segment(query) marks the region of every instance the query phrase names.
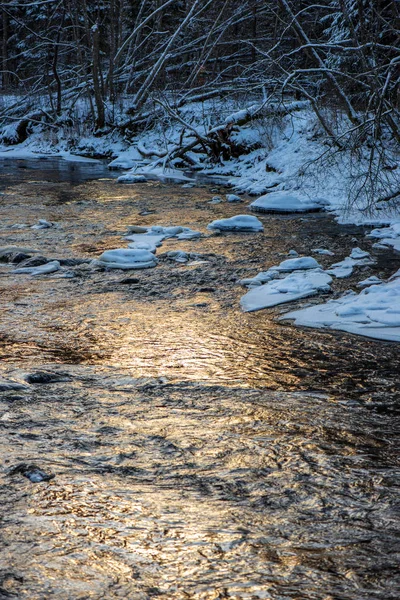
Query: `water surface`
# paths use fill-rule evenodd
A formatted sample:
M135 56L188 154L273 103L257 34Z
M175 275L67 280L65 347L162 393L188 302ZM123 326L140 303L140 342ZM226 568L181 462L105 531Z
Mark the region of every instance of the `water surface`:
M0 565L0 596L32 599L121 598L211 599L230 598L388 600L398 598L400 544L398 502L399 474L399 346L337 333L299 329L273 321L280 310L242 314L238 302L243 291L236 282L281 261L291 248L308 255L312 247L328 247L336 252L335 262L348 254L356 237L363 248L370 246L359 227L340 227L328 216L282 217L262 216L265 233L212 236L193 242L167 241L158 253L177 248L198 253L206 263L186 267L161 259L157 268L128 274L137 281L125 285L127 273L75 268L75 278L12 276L8 265L0 266L0 352L2 377L20 380L28 373L44 370L63 375L66 381L29 385L26 389L0 393L2 542ZM7 161L2 180L0 244L34 247L50 258L94 258L106 249L126 245L121 237L129 224L180 224L204 231L211 220L247 211L244 206L209 205L212 186L189 189L157 182L124 187L98 171L97 180L86 171L60 176L57 169L35 166L30 174ZM48 482L32 483L14 468L21 464L37 466L56 477ZM14 223L34 224L41 217L59 225L50 230L12 229ZM396 255L379 258L377 272L384 275L398 267ZM366 275L337 283L335 293ZM333 259L321 257L323 266Z

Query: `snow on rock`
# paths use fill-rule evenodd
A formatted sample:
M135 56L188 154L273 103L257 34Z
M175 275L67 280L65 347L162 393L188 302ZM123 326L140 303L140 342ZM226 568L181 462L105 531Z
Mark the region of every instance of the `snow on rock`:
M334 254L335 253L327 249L320 248L316 248L311 250L314 253L320 255L333 256Z
M393 279L400 278L400 269L398 269L389 279L389 281L392 281Z
M337 278L347 278L352 274L354 267L367 266L375 263L371 258L369 253L358 248L354 248L351 253L351 255L347 257L343 260L339 262L332 265L326 272L329 274L333 275Z
M358 260L361 259L370 258L370 256L369 252L363 250L358 247L354 248L353 248L350 254L350 258Z
M293 249L292 249L288 252L288 256L297 257L299 256L298 252Z
M118 177L117 181L120 183L132 183L130 184L137 183L142 183L147 181L147 178L143 175L133 173L131 174L128 173L119 177Z
M29 225L25 223L17 223L7 227L10 229L24 229L29 228Z
M243 202L242 198L234 194L227 194L226 197L227 202L232 203Z
M133 225L134 226L128 226L128 235L133 234L144 234L148 232L148 227L145 227Z
M384 340L390 340L400 342L400 278L396 277L385 283L368 287L357 294L353 292L348 293L340 298L307 308L290 312L280 318L293 319L296 325L321 328L330 328L368 337Z
M189 254L184 251L177 250L175 251L171 251L167 252L166 257L175 261L176 262L180 263L184 263L188 262L190 258L190 254Z
M372 230L366 237L372 238L376 238L381 241L373 246L379 248L392 247L395 251L400 252L400 221L395 221L388 227L386 227Z
M297 257L299 258L288 259L282 262L277 266L272 268L278 271L283 272L291 272L297 270L305 270L319 268L322 266L312 257Z
M223 202L222 198L219 196L215 196L207 203L212 204L218 204Z
M58 271L61 267L60 262L58 261L51 261L43 265L34 267L24 267L18 268L12 271L13 274L29 274L32 276L37 276L44 275Z
M251 278L246 278L239 281L239 284L245 286L249 288L256 287L260 286L270 281L279 277L279 272L272 268L267 271L258 273L255 277Z
M137 242L132 242L128 244L128 248L131 249L146 250L151 253L156 254L158 244L155 243L150 241L135 241ZM150 237L152 236L147 236Z
M133 170L122 176L117 179L118 182L127 183L135 182L135 178L139 176L144 177L144 180L149 180L153 179L189 182L194 182L195 180L186 176L180 171L176 169L165 168L158 166L150 166L146 167L142 167Z
M141 234L133 234L124 238L130 242L127 246L131 249L139 249L146 250L155 254L157 247L161 247L162 243L166 236L162 235Z
M378 285L384 282L376 276L370 276L368 278L357 283L357 287L361 288L370 286L371 285Z
M17 263L28 258L33 254L40 252L34 249L16 246L6 246L4 247L0 247L0 262L13 263Z
M97 261L92 261L96 264L113 269L122 269L126 270L135 269L142 269L155 267L158 261L154 254L144 249L115 249L113 250L108 250L101 255Z
M143 160L142 155L138 152L137 148L133 146L127 150L123 152L107 166L111 169L131 169L139 162Z
M246 312L251 312L289 302L314 295L320 291L330 291L330 285L332 278L328 275L320 270L314 270L312 271L292 273L282 279L274 280L258 287L255 287L242 297L240 302L242 309Z
M5 392L9 391L18 390L28 389L28 386L24 383L13 380L6 380L2 378L0 378L0 392Z
M170 226L168 227L156 226L145 228L130 228L130 230L135 229L141 229L145 231L145 233L135 233L131 235L125 236L125 239L130 242L129 248L135 249L147 249L151 252L155 252L157 247L161 246L164 239L172 238L176 238L179 240L187 240L196 239L201 237L201 233L186 227L178 226Z
M301 198L291 193L283 191L278 191L265 194L250 204L250 210L269 213L302 213L322 210L326 202L320 199L310 200L305 198Z
M207 229L211 230L230 231L241 231L246 232L255 231L253 232L263 231L263 224L255 217L247 215L238 215L233 217L214 221L207 226Z
M197 239L201 237L201 232L192 230L189 228L182 228L185 230L176 236L178 240L186 240Z
M38 224L32 226L31 229L36 229L36 230L52 228L53 227L55 227L55 224L48 221L44 219L39 219Z

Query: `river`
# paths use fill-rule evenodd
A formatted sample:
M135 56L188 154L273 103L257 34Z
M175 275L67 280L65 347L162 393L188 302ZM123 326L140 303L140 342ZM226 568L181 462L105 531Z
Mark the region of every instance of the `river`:
M241 280L285 259L290 248L308 256L314 246L333 249L337 261L348 254L357 238L364 249L370 244L361 227L339 226L327 213L301 216L261 215L265 234L231 234L206 236L196 241L167 240L158 253L177 248L201 255L188 267L163 258L156 268L128 274L120 271L102 272L80 265L71 268L72 277L12 275L9 265L0 265L0 377L18 380L44 370L58 376L58 382L34 383L18 390L0 392L1 520L0 597L28 599L190 599L393 600L399 597L399 392L400 355L398 346L340 333L297 328L274 320L284 308L245 314L240 311ZM213 195L226 192L218 183L200 181L193 189L158 181L122 186L102 164L7 160L0 163L0 245L31 246L50 259L96 258L103 250L126 246L121 238L130 225L184 225L205 233L209 221L247 211L243 206L208 203ZM384 276L393 272L399 259L388 253L375 268ZM34 484L23 473L34 465L55 478ZM58 224L51 229L11 228L16 223L31 225L43 218ZM358 278L336 282L335 294L353 284ZM330 257L320 256L323 267L333 261Z

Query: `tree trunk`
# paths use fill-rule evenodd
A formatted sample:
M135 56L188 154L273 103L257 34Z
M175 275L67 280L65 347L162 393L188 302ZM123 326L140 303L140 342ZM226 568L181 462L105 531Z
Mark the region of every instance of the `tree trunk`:
M104 103L103 99L100 72L100 53L99 46L100 36L99 25L97 22L92 28L92 69L94 93L97 113L96 125L97 129L102 129L105 124L105 118Z
M8 16L5 10L3 8L2 13L2 23L3 27L2 46L2 87L3 91L6 91L9 85L8 60Z

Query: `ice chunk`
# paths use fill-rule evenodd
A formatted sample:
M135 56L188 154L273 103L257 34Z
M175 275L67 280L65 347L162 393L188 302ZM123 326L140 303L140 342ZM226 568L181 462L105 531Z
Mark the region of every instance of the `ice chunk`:
M250 288L260 286L270 281L279 277L279 272L274 269L270 269L270 270L263 272L258 273L255 277L243 279L239 281L239 284Z
M301 198L293 194L283 191L269 193L262 196L250 204L250 209L258 212L283 213L303 213L321 210L326 203L320 199L310 200L306 198Z
M148 227L145 227L133 225L128 227L128 235L135 234L146 234L148 231Z
M114 250L110 250L105 252L101 255L96 263L108 268L129 270L132 269L142 269L155 267L158 261L154 254L144 249L116 249Z
M39 219L38 224L32 226L31 229L35 229L37 230L42 229L46 229L51 228L55 226L55 224L47 221L48 220L43 219Z
M300 257L298 258L288 259L282 262L278 266L272 268L282 272L291 272L297 270L305 270L319 268L321 267L315 259L311 257Z
M232 203L241 202L244 200L238 196L234 194L227 194L226 197L227 202Z
M333 256L334 254L335 253L327 249L319 248L314 248L316 249L312 249L311 251L316 254L321 255Z
M161 246L162 242L165 237L164 235L138 234L131 234L133 235L126 236L125 239L130 242L128 245L129 248L134 249L144 249L154 253L156 252L156 248Z
M396 277L385 283L369 286L358 294L347 294L338 299L300 310L289 312L280 318L293 319L297 325L312 327L325 327L373 338L400 342L400 278Z
M177 262L182 263L186 263L190 259L190 255L186 252L177 250L178 251L170 251L166 254L167 258L169 258Z
M144 180L154 180L154 179L188 182L195 182L195 180L186 176L183 172L176 169L164 168L160 166L150 165L146 167L141 167L118 178L117 181L124 183L131 183L135 181L133 180L139 176L144 177Z
M132 183L130 184L138 183L142 183L147 181L147 179L144 175L140 174L133 173L129 173L118 177L117 181L120 183Z
M230 231L263 231L263 224L255 217L247 215L238 215L233 217L214 221L207 226L207 229L211 230Z
M171 226L167 227L159 226L153 226L145 229L148 233L139 233L126 236L125 239L134 244L129 244L129 248L144 248L148 245L151 252L155 251L155 248L161 246L164 239L173 238L175 237L180 240L186 240L195 239L201 237L201 233L186 227L178 226Z
M382 280L375 276L371 276L366 279L361 281L358 284L357 282L357 287L363 288L361 287L367 287L371 285L378 285L383 282Z
M245 312L249 312L271 307L288 302L314 295L320 291L330 291L331 277L325 273L319 270L314 271L300 272L293 273L282 279L274 280L259 287L255 287L242 297L240 303L242 308Z
M355 248L354 247L350 255L350 258L358 260L359 259L370 258L370 256L369 252L365 251L364 251L358 247Z
M373 246L377 248L388 247L392 246L394 251L400 252L400 221L393 221L390 227L386 227L372 230L366 237L372 238L376 238L381 241Z
M24 267L18 268L12 271L13 274L29 274L32 276L38 276L47 274L58 271L61 267L60 262L58 261L52 261L43 265L34 267Z
M366 266L374 263L374 261L370 256L369 252L365 252L358 248L354 248L350 256L347 257L341 261L332 265L326 272L333 275L337 278L344 278L348 277L352 274L354 267Z
M184 231L176 236L178 240L186 240L197 239L201 237L201 232L192 230L188 228L184 228L183 227Z

